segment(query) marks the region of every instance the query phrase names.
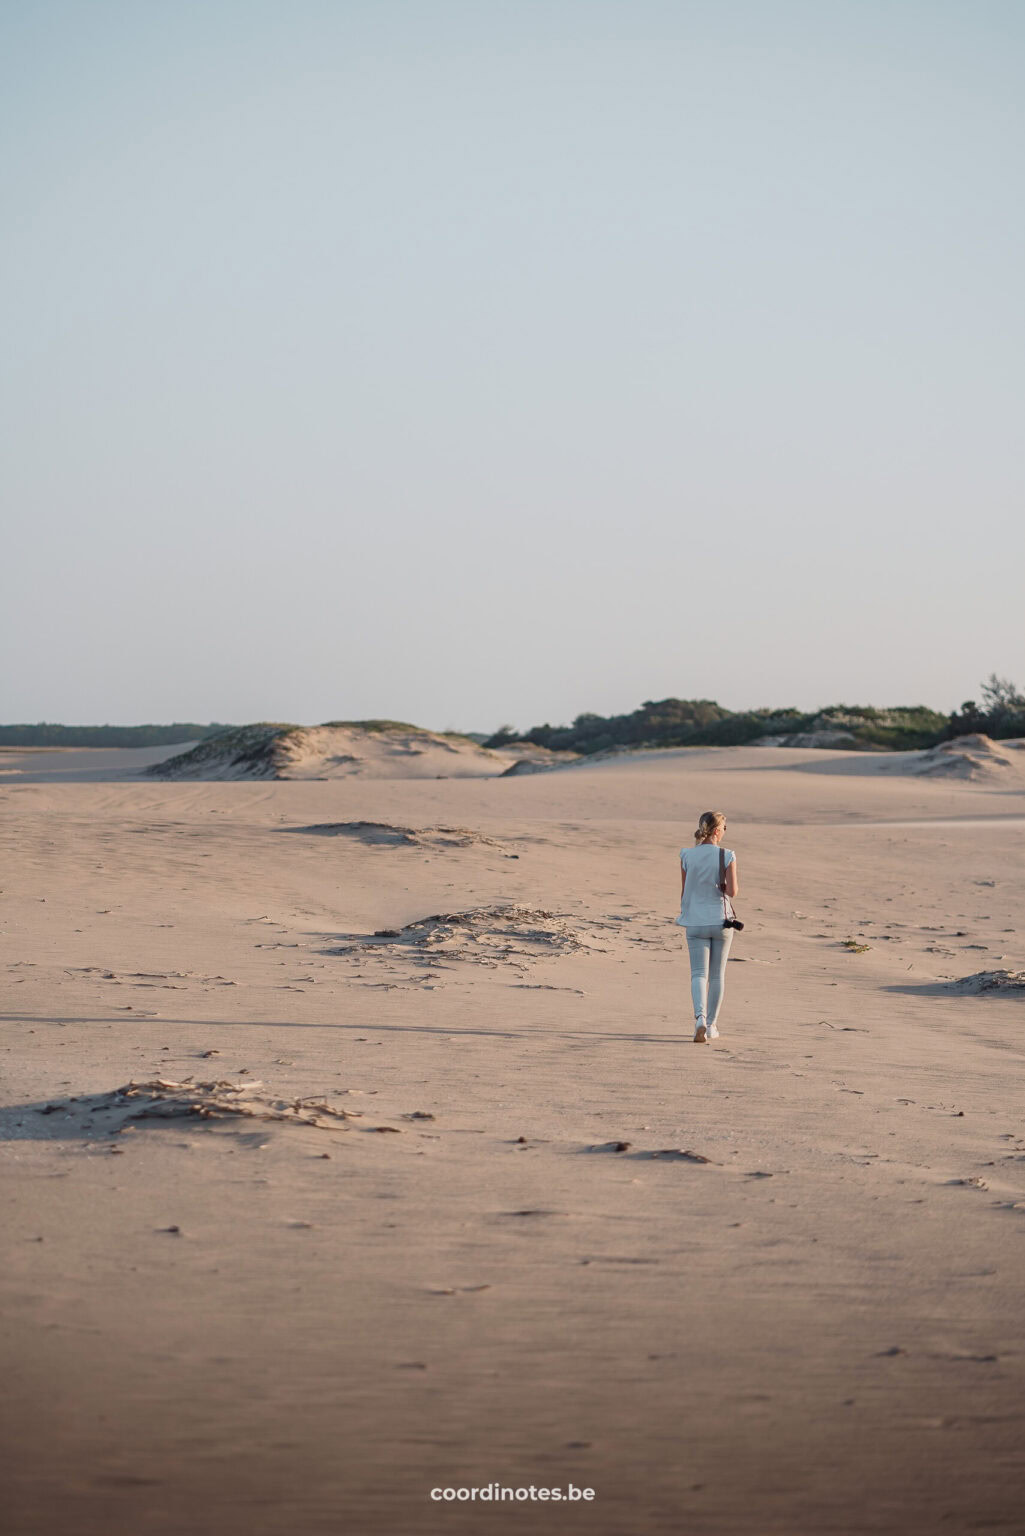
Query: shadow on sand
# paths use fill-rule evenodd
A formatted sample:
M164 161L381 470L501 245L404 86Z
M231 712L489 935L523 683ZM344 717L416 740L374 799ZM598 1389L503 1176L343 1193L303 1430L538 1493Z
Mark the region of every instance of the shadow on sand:
M880 989L885 992L906 995L938 998L943 997L962 1000L971 999L982 1001L995 998L1025 1002L1025 986L998 986L976 991L957 981L938 982L913 984L907 983L888 985Z

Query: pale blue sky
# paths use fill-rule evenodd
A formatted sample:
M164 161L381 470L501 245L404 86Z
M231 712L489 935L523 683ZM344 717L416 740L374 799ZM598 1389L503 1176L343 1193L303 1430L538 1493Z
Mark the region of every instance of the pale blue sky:
M543 0L368 0L3 2L0 6L0 291L3 313L4 675L0 719L77 722L390 716L473 730L626 709L664 695L715 697L728 706L844 702L959 704L992 669L1025 683L1022 639L1025 190L1025 7L1017 0Z

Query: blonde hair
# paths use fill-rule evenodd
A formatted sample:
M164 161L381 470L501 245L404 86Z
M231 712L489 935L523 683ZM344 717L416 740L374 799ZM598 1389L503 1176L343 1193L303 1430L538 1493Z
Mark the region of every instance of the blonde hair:
M726 818L723 813L716 811L706 811L700 814L697 828L694 834L695 842L707 842L716 832L725 827Z

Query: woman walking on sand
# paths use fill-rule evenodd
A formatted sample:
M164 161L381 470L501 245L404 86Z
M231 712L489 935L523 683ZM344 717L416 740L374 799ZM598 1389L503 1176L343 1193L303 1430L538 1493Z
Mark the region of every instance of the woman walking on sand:
M691 987L695 1019L694 1043L703 1043L720 1035L716 1025L724 993L726 966L734 930L723 925L727 915L724 895L733 898L738 894L737 862L734 851L719 848L727 822L721 812L707 811L701 814L695 834L695 847L681 849L681 908L677 924L685 927L691 968ZM720 888L720 851L725 863L724 887Z

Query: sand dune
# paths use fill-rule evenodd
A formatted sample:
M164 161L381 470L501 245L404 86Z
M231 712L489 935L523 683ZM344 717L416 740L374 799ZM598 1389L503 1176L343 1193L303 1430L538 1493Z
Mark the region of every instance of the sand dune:
M0 783L92 782L111 783L134 778L207 781L361 778L386 780L466 778L482 780L550 775L571 781L616 764L617 771L644 773L649 790L659 777L668 785L685 773L691 783L715 778L719 765L728 764L730 773L756 769L759 776L759 813L765 814L765 790L795 769L809 775L932 781L1001 782L1010 790L1025 789L1025 743L970 736L917 752L870 752L837 748L766 747L763 743L740 748L613 749L585 758L517 745L493 752L464 737L448 737L412 728L374 729L334 726L305 728L257 723L189 747L116 750L75 748L0 750ZM568 786L561 799L569 804L578 794L593 802L592 791ZM936 808L942 803L936 790L929 790ZM649 804L641 803L641 815L649 814Z
M133 754L57 778L29 757L0 786L6 1054L0 1129L5 1517L12 1536L294 1536L454 1536L624 1536L918 1536L1020 1527L1025 1385L1022 1309L1025 1140L1020 1111L1025 1015L1025 753L1001 743L1009 762L978 779L895 771L881 754L752 748L645 753L529 776L377 777L174 781L139 773ZM723 807L742 878L721 1040L693 1047L676 855L705 807ZM588 1505L471 1508L430 1500L433 1486L593 1486Z
M1021 755L1025 742L1017 740L997 742L985 735L977 734L957 738L923 752L915 770L920 773L932 775L941 774L971 780L999 777L1015 771L1022 772L1025 768L1025 758Z
M367 727L349 723L306 727L258 723L224 733L145 769L150 776L173 779L315 779L357 776L418 778L492 776L503 772L526 755L522 748L498 752L484 748L466 737L445 735L389 723ZM526 756L547 757L542 749L529 749Z
M690 754L723 752L731 754L731 763L738 753L760 753L770 750L775 754L784 754L787 766L799 764L808 772L856 774L865 777L884 775L906 775L954 778L969 781L1016 777L1025 785L1025 740L995 741L984 735L963 736L929 749L902 752L872 751L847 746L850 733L820 732L766 739L745 748L607 749L590 757L570 759L557 754L551 757L518 761L505 769L506 776L517 777L557 769L579 769L602 762L669 759L683 751ZM759 761L758 767L771 766Z

